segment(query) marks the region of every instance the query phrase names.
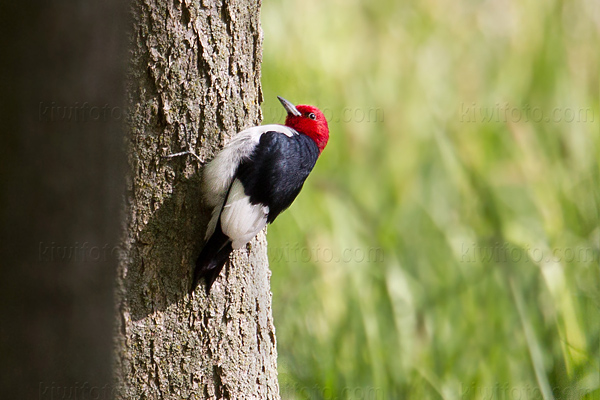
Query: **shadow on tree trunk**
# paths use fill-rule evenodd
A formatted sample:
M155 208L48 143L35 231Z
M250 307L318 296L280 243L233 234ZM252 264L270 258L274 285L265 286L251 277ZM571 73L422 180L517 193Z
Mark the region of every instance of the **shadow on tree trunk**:
M163 311L170 305L184 300L189 291L194 265L204 242L204 235L210 216L202 205L200 187L200 172L187 179L182 179L175 184L172 195L165 200L154 213L144 229L139 235L139 240L132 245L131 256L125 281L126 289L126 298L133 321L138 321L157 311Z

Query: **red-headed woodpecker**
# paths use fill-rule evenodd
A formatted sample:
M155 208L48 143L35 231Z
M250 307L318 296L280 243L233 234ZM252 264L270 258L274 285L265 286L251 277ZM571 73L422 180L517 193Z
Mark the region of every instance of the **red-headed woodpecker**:
M201 278L205 278L207 294L233 250L241 248L259 233L268 223L272 223L281 212L288 208L297 196L329 139L328 123L319 108L307 105L295 105L278 96L287 113L285 125L273 124L253 127L240 132L203 170L202 188L205 204L213 211L205 236L206 243L196 263L192 291L196 288Z

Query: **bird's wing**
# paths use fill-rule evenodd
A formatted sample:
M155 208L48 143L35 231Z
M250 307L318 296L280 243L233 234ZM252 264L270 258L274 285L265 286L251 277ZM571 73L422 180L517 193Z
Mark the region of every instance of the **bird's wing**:
M253 153L251 159L240 164L236 176L242 183L252 204L259 204L268 205L270 210L268 218L270 224L277 216L291 204L299 193L305 181L315 164L320 151L314 141L307 136L301 134L289 137L278 131L269 131L262 135L259 143Z
M216 157L206 165L203 171L202 188L204 204L212 211L211 219L208 225L205 239L208 240L214 231L218 220L224 207L226 198L231 190L235 175L240 164L251 156L259 142L262 135L267 132L272 131L277 131L289 137L297 135L297 131L282 125L278 125L272 124L253 127L245 130L236 135L226 147L218 153Z

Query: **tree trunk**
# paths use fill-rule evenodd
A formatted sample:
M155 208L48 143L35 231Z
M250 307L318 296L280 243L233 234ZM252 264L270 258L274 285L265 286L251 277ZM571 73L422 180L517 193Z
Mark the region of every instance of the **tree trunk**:
M127 15L122 1L110 0L101 2L43 1L0 3L0 47L3 51L0 66L0 116L2 134L0 138L0 253L2 257L0 276L0 396L4 399L111 399L114 304L113 289L118 260L121 202L124 185L123 178L124 156L121 152L124 98L123 91L126 44L124 25Z
M271 299L265 234L261 233L246 248L236 252L215 283L208 298L202 285L190 296L189 291L195 261L201 249L209 216L200 201L200 165L194 157L163 158L168 154L186 150L194 151L203 161L209 159L236 132L260 122L260 92L261 34L259 20L260 0L225 0L221 2L136 0L133 4L132 58L128 82L130 132L128 154L131 173L127 181L124 257L118 272L117 284L116 371L119 399L166 399L279 399L276 365L276 343L271 311Z

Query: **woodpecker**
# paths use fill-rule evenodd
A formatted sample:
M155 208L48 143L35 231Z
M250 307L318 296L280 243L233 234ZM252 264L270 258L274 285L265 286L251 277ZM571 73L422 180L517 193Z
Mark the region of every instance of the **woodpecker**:
M202 190L204 203L212 212L205 236L206 243L197 260L191 290L195 290L201 278L205 278L207 295L233 250L241 248L259 233L268 223L272 223L281 212L288 208L297 196L329 139L329 130L325 116L318 108L308 105L295 105L279 96L279 100L287 112L285 125L272 124L252 127L241 132L204 167L202 178Z

